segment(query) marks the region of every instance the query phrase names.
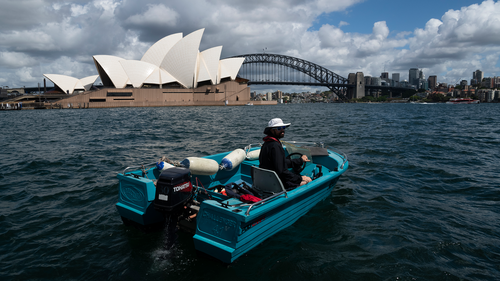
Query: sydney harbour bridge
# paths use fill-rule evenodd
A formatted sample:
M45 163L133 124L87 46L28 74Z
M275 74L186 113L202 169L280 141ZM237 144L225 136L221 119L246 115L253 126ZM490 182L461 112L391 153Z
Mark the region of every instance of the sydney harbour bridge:
M289 56L273 54L260 53L262 54L250 54L235 56L236 57L244 57L245 60L238 74L240 78L249 79L248 84L275 85L293 85L322 86L328 88L342 100L346 100L365 96L365 90L387 90L392 96L392 93L400 93L408 90L408 88L385 86L381 86L365 85L362 73L350 74L348 78L343 77L326 68L312 62Z

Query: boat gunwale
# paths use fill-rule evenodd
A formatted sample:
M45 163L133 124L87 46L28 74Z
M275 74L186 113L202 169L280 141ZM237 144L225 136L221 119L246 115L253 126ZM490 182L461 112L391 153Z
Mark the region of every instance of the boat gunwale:
M316 188L316 186L322 185L324 181L331 181L343 174L348 168L344 166L348 161L345 153L336 151L332 146L326 146L321 142L310 142L288 141L285 143L305 145L312 145L327 149L328 153L327 157L332 159L337 163L337 167L329 167L321 165L329 170L313 182L314 186L308 185L303 186L290 190L283 191L266 198L258 202L252 203L242 202L235 198L222 198L212 199L209 195L220 194L204 187L196 185L198 196L204 193L208 195L208 198L204 198L203 202L209 203L209 201L214 201L223 208L231 211L239 216L243 216L244 211L244 221L250 221L255 215L259 216L266 208L260 208L263 206L267 206L276 200L281 200L281 196L285 193L285 199L292 195L300 194L307 190ZM155 167L156 162L135 166L131 166L124 169L123 174L118 174L125 177L132 177L137 180L155 182L155 179L148 178L148 173L151 174ZM249 176L240 169L245 165L249 167L254 166L258 163L258 159L254 160L245 159L239 166L239 170L235 175L243 179L242 175ZM231 152L224 152L201 157L204 158L218 158L228 154ZM251 144L244 148L247 151L257 150L262 144ZM134 170L127 173L127 170L133 168L143 168L139 170ZM152 166L148 170L144 166ZM137 175L137 172L142 172L142 175ZM249 206L245 212L245 206ZM253 211L251 216L249 211ZM200 175L193 174L195 177ZM316 170L313 167L311 171Z
M232 212L236 217L240 217L242 222L247 223L252 221L260 216L269 212L270 210L275 209L306 194L312 190L319 188L327 183L334 181L342 175L347 170L345 169L337 171L332 171L327 174L325 174L321 177L314 180L312 185L309 184L298 187L292 190L287 190L288 197L286 198L282 196L284 192L282 192L265 203L260 205L256 203L244 203L235 198L230 198L222 201L226 201L229 203L225 203L215 200L204 200L203 203L208 204L224 212ZM246 206L254 205L258 205L250 213L247 208L247 212L244 212ZM231 206L230 201L235 202L235 204ZM234 211L236 210L242 210L240 211Z

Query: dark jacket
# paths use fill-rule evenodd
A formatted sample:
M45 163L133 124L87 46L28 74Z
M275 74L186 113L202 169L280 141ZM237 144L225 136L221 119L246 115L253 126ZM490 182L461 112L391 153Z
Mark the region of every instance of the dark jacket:
M264 138L264 142L260 152L259 159L260 164L259 167L262 168L275 171L279 177L283 184L286 189L293 188L299 186L302 180L301 175L294 174L294 173L288 170L288 168L299 167L303 164L303 160L301 158L295 159L286 159L284 149L281 143L276 139L271 137Z

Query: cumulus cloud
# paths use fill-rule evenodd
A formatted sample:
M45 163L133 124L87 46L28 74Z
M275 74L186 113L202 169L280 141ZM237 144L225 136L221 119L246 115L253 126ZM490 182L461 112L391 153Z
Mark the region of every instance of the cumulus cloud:
M27 54L20 52L4 52L0 53L0 65L4 68L16 68L30 66L34 65L37 61L32 57L27 55Z
M497 66L500 53L500 3L492 0L445 12L439 19L430 19L425 26L393 34L385 21L372 22L372 32L367 34L346 32L342 29L350 24L346 22L324 24L316 30L310 29L321 15L346 11L363 0L252 0L202 0L168 1L96 0L85 2L74 0L28 0L20 1L0 0L0 81L6 80L13 87L42 81L44 73L64 74L80 78L97 73L92 60L93 55L114 55L129 59L140 59L144 53L154 42L170 34L181 32L186 35L200 28L206 28L201 44L201 50L223 45L222 57L260 52L267 47L267 52L294 56L320 64L345 77L351 72L361 71L368 75L380 75L380 71L400 72L402 77L407 76L408 69L417 66L424 69L426 75L437 75L445 79L468 77L476 69L481 69L487 73L500 73Z
M149 8L142 14L136 14L129 17L125 22L136 26L143 27L155 26L164 27L171 27L176 25L179 18L179 14L175 11L167 7L162 4L154 5L151 4L146 6Z

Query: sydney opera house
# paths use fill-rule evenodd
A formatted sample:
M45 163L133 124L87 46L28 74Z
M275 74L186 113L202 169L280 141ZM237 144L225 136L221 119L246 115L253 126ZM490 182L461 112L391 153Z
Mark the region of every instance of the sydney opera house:
M81 79L57 74L43 74L46 78L53 82L56 88L60 91L70 95L62 103L81 108L116 107L147 106L219 105L228 104L235 105L246 104L250 99L250 89L244 81L236 77L245 58L234 58L220 59L222 46L214 47L200 52L199 48L204 29L200 29L185 36L181 33L172 34L163 38L150 47L140 60L129 60L109 55L95 55L93 58L98 74ZM100 90L90 89L99 76L103 86Z

